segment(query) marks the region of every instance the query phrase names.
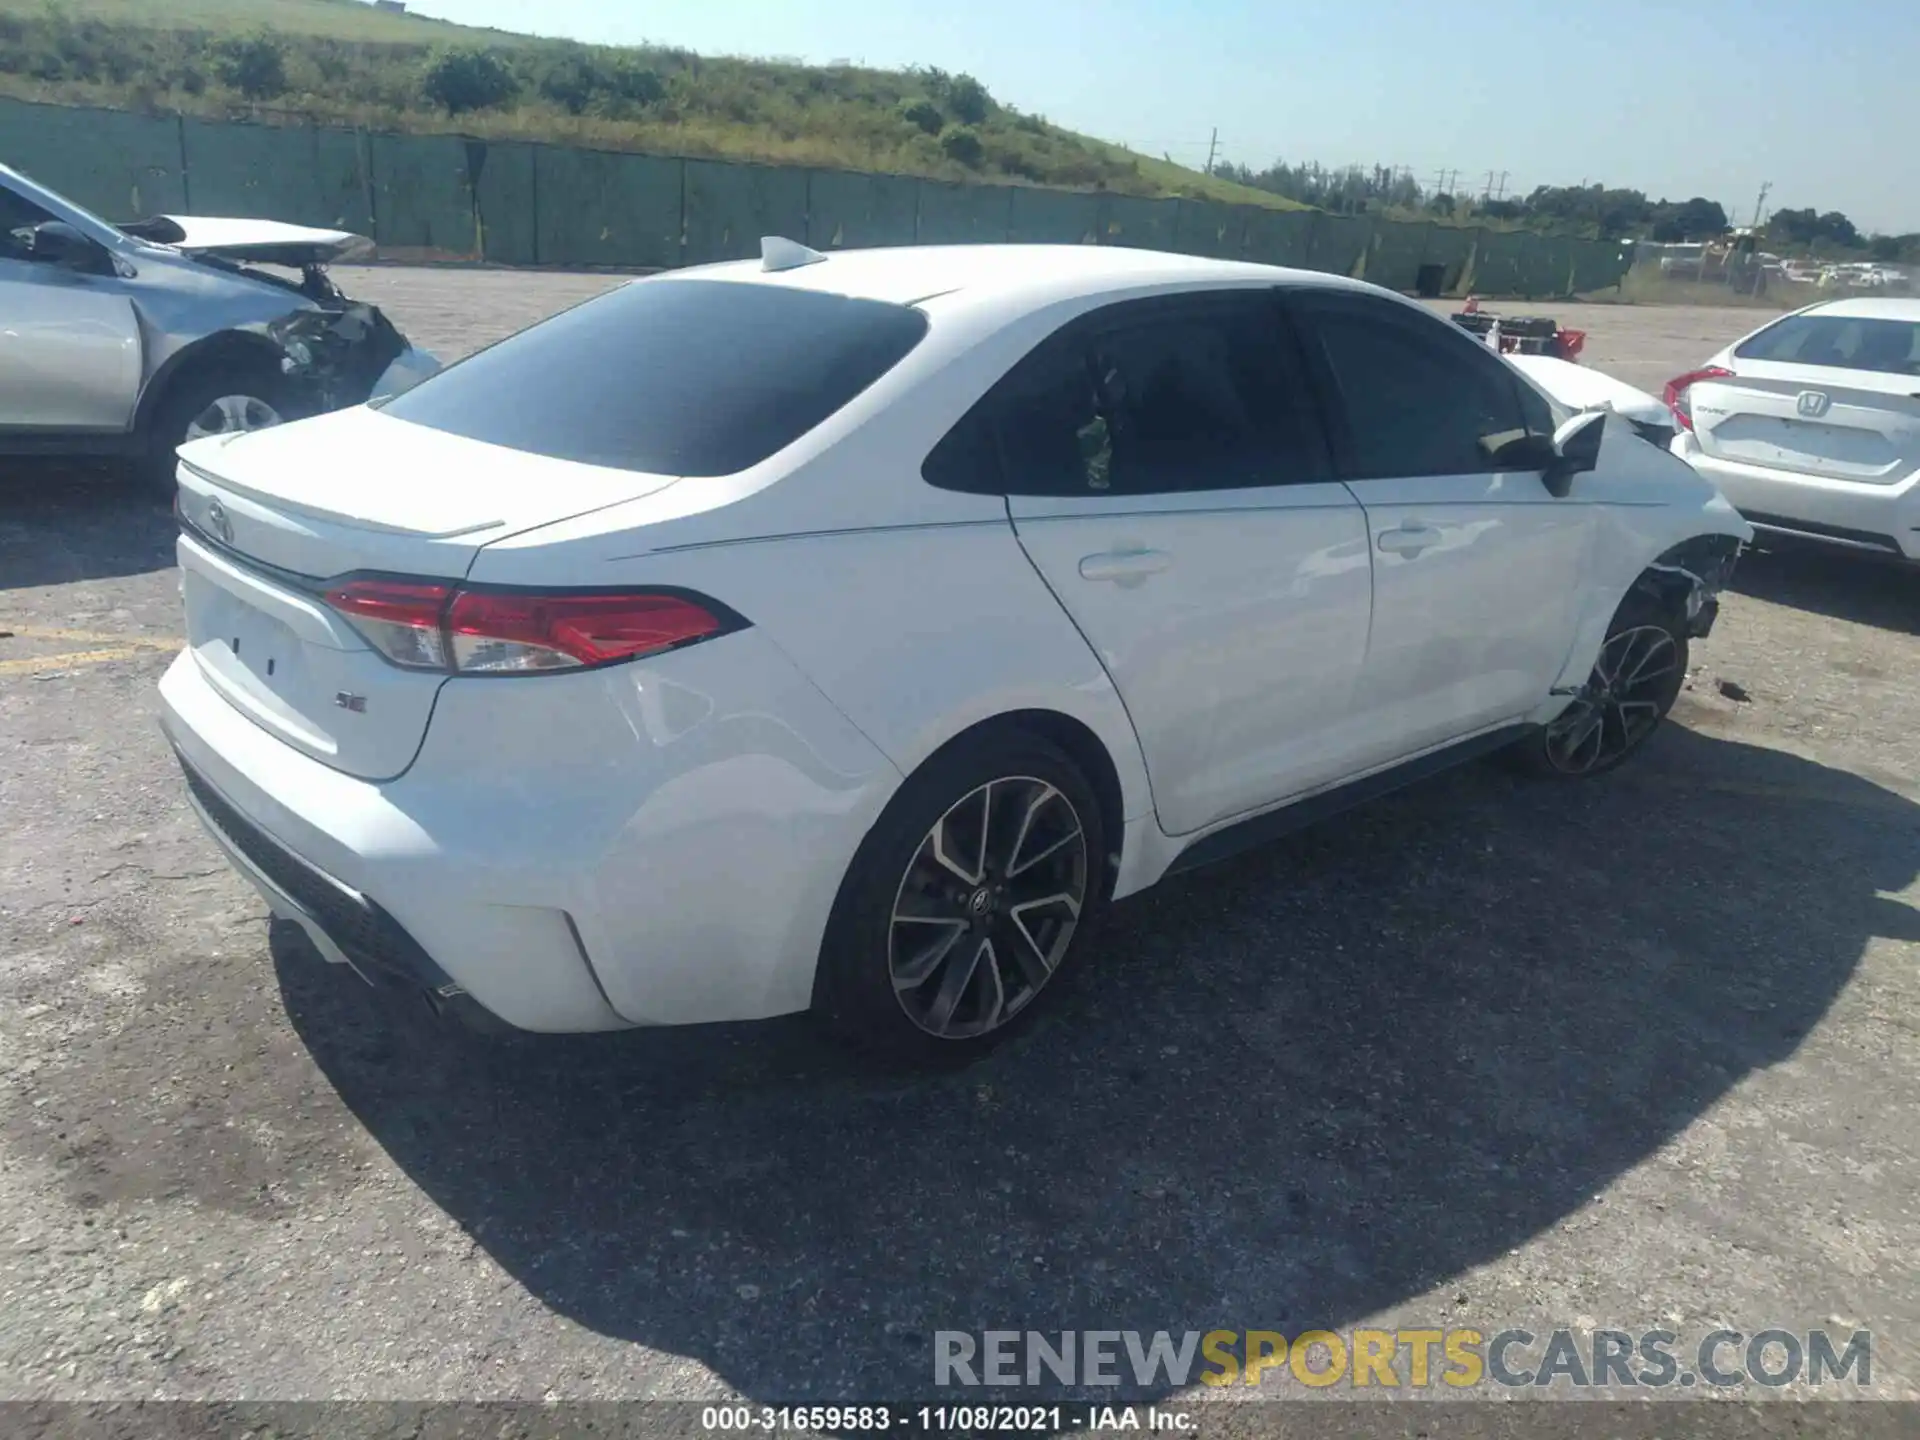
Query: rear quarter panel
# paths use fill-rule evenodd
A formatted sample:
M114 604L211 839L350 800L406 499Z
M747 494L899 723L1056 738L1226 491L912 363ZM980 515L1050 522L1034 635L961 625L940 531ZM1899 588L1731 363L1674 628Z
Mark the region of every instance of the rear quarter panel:
M1024 708L1057 711L1085 724L1106 748L1119 777L1126 820L1152 813L1146 773L1131 723L1105 670L1025 557L997 498L954 497L978 502L980 518L968 521L795 535L627 555L634 537L609 536L555 547L542 560L540 570L565 572L574 584L679 586L705 593L732 607L764 633L903 774L909 774L947 741L981 721ZM532 583L532 555L503 566L488 549L475 564L473 579Z

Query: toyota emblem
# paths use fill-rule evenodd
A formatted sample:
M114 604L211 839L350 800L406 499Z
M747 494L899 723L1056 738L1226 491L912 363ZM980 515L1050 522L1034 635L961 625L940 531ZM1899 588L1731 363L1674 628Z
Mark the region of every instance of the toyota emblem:
M1830 406L1830 397L1823 392L1809 390L1800 392L1797 399L1797 411L1803 417L1816 418L1825 414Z
M223 542L231 544L233 540L233 528L231 520L224 507L218 499L212 499L205 515L210 528Z

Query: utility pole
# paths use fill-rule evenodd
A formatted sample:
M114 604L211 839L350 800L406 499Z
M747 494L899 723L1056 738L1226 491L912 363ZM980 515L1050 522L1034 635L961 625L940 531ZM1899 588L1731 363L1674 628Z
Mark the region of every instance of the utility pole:
M1211 176L1217 145L1218 133L1216 125L1212 131L1209 144L1209 150L1204 172L1207 176Z
M1771 188L1771 181L1762 183L1756 202L1752 226L1756 231L1760 225L1765 200Z
M1510 172L1502 171L1500 175L1497 189L1494 195L1494 200L1499 200L1503 198L1505 188L1509 178Z
M1486 185L1483 191L1483 205L1491 201L1495 171L1490 169L1487 175Z

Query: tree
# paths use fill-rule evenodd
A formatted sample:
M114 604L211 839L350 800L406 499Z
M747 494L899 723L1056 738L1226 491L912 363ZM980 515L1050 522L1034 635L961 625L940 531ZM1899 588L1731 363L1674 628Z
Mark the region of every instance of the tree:
M1817 246L1854 249L1861 245L1862 238L1852 221L1841 212L1816 213L1811 207L1800 209L1783 209L1775 211L1764 229L1769 242L1782 247L1809 249Z
M429 63L423 77L422 91L426 98L450 114L501 107L511 101L519 94L520 82L510 65L493 51L474 49L450 49L439 52Z
M1843 213L1835 211L1821 215L1817 223L1819 238L1825 239L1845 248L1856 248L1860 242L1860 236L1854 224Z
M1703 240L1725 234L1731 227L1724 208L1717 202L1697 196L1682 202L1660 201L1652 207L1650 238L1661 243Z
M1775 211L1767 222L1764 233L1769 242L1784 246L1809 246L1816 237L1818 229L1818 218L1813 208L1799 209L1782 208Z
M1920 261L1920 232L1897 235L1874 235L1867 245L1872 259L1882 263L1909 262Z
M1617 238L1641 229L1650 222L1653 208L1643 192L1592 185L1580 187L1537 187L1525 202L1529 217L1594 228L1603 238Z

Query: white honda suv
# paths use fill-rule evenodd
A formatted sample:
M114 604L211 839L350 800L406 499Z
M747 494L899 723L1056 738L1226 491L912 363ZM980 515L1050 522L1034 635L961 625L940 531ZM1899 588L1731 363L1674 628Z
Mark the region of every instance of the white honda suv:
M914 1058L972 1052L1030 1013L1106 901L1437 769L1500 748L1546 774L1597 774L1641 745L1671 706L1747 527L1708 483L1615 416L1568 412L1455 326L1386 291L1322 275L1122 249L1008 246L816 253L770 240L764 259L640 279L498 344L388 402L181 450L179 551L190 644L163 679L164 719L198 810L234 862L328 959L520 1028L560 1032L761 1017L811 1009L860 1044Z

